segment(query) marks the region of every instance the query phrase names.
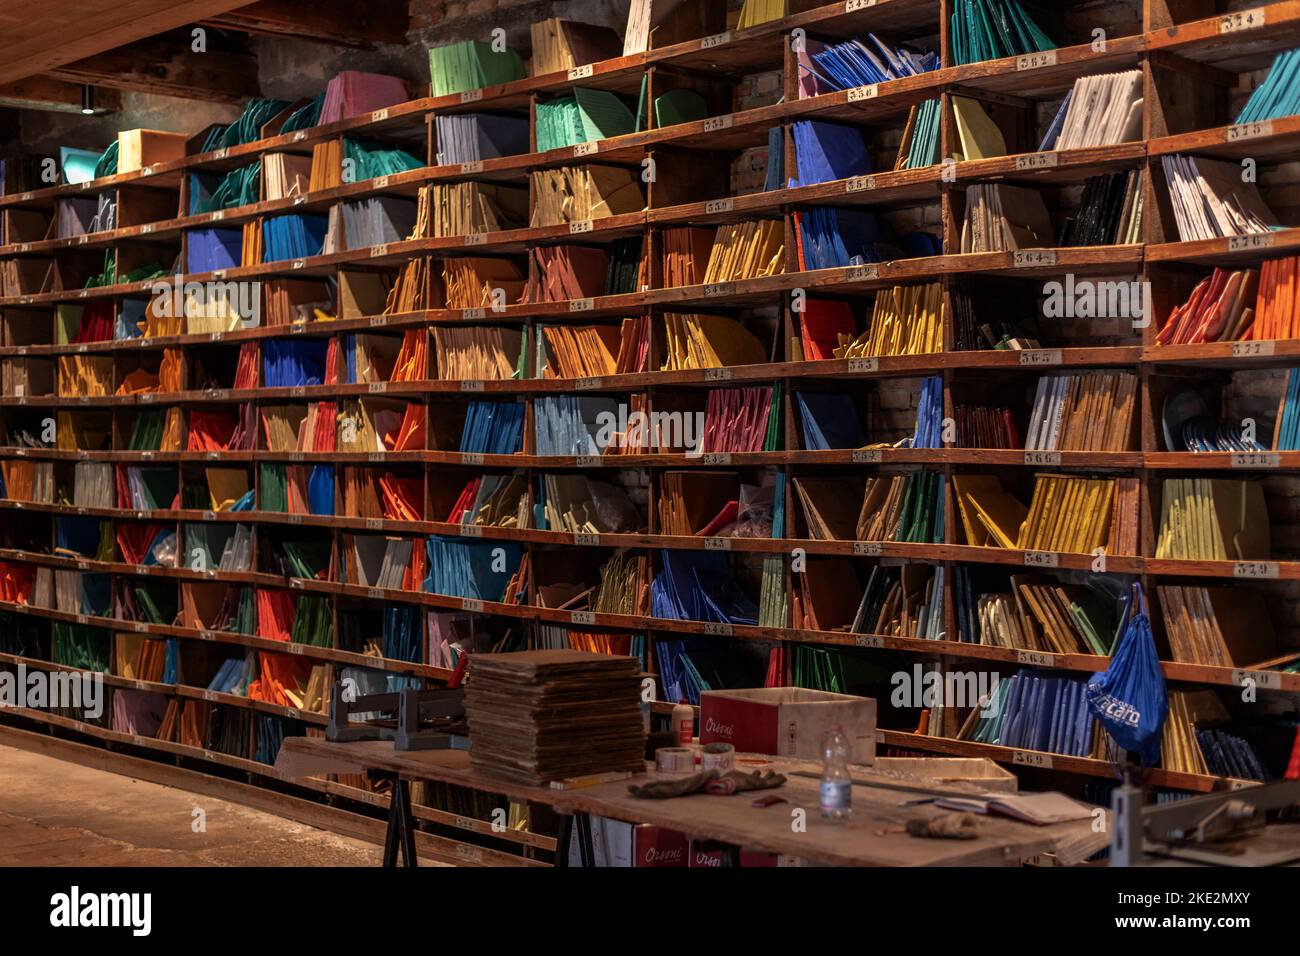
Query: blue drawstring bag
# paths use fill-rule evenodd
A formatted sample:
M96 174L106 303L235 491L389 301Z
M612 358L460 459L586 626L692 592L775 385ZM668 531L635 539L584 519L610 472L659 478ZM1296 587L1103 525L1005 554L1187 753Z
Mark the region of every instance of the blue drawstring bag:
M1134 583L1137 609L1130 619L1112 656L1109 668L1092 679L1087 685L1087 699L1090 711L1121 747L1139 755L1144 765L1153 765L1159 760L1163 726L1168 712L1167 692L1151 629L1148 611L1141 585Z

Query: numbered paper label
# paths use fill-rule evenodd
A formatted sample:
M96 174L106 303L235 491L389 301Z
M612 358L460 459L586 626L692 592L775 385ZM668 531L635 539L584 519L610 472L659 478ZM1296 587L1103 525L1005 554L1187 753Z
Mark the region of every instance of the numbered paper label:
M1273 132L1273 124L1271 120L1266 120L1229 126L1225 132L1225 142L1230 143L1271 136Z
M1018 663L1035 666L1050 667L1056 666L1056 656L1050 653L1034 651L1019 650L1016 658Z
M1274 247L1276 237L1270 233L1230 237L1228 243L1228 252L1249 251Z
M1026 54L1017 57L1016 66L1017 71L1031 70L1057 65L1057 50L1049 50Z
M1222 15L1219 20L1219 31L1221 35L1260 28L1267 23L1267 9L1257 8L1255 9Z
M1252 682L1255 687L1260 689L1275 690L1282 689L1281 672L1272 671L1241 669L1234 669L1232 677L1233 683L1238 686L1247 686L1247 681Z
M1231 354L1233 358L1252 357L1269 357L1275 355L1275 340L1264 340L1262 341L1245 341L1232 343Z
M1046 769L1051 769L1053 765L1053 756L1048 754L1030 751L1022 751L1018 750L1013 753L1012 764Z
M1280 467L1280 455L1276 453L1262 452L1234 452L1231 457L1231 466L1235 468L1258 469L1274 469Z
M1251 579L1276 579L1281 575L1278 562L1260 561L1252 561L1250 562L1234 562L1233 573L1234 578Z
M1013 267L1022 268L1048 266L1057 266L1058 256L1056 250L1018 250L1013 253Z
M1054 366L1061 365L1063 360L1062 351L1058 349L1035 349L1031 350L1022 350L1018 352L1020 366Z
M1016 156L1016 171L1029 171L1057 167L1059 163L1059 154L1055 152L1042 152Z
M1048 451L1028 451L1024 453L1024 464L1031 466L1057 466L1061 465L1062 459L1060 452Z

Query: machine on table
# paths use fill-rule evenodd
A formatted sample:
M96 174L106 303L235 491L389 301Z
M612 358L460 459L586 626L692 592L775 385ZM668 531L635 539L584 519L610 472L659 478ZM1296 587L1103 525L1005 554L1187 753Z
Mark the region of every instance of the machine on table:
M1294 810L1300 803L1300 781L1285 781L1208 794L1158 805L1142 806L1142 791L1128 778L1115 792L1112 805L1114 826L1110 860L1111 866L1160 865L1265 866L1293 865L1300 861L1300 817Z
M354 695L340 681L332 688L326 737L329 741L392 740L396 750L469 749L464 706L464 692L462 688L406 689L393 693ZM356 714L379 714L365 720L352 720ZM395 712L396 719L382 715Z

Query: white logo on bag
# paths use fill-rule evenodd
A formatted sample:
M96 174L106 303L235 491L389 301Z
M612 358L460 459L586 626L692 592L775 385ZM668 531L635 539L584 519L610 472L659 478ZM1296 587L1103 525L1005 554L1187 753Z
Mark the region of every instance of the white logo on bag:
M1141 719L1141 712L1130 703L1119 699L1109 694L1102 694L1095 699L1096 706L1104 715L1113 720L1137 727Z

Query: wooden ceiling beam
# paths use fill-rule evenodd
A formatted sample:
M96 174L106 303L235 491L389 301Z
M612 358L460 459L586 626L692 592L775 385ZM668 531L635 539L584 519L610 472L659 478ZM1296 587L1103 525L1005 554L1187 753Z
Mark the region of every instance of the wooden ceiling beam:
M47 77L33 77L0 85L0 105L20 109L79 113L82 105L82 86ZM115 112L121 109L121 96L117 90L96 90L94 104L97 112Z
M190 99L239 105L259 94L256 59L251 54L230 51L194 53L187 42L152 39L134 43L67 64L49 71L49 76L66 82L92 85L99 89L124 90Z
M56 68L172 29L208 19L247 4L247 0L78 0L73 11L66 3L5 4L0 9L0 84L46 74Z
M388 0L384 2L363 4L350 0L317 0L309 5L297 0L261 0L203 21L202 25L251 34L300 38L344 46L367 47L380 43L404 44L409 23L409 15L406 0Z

